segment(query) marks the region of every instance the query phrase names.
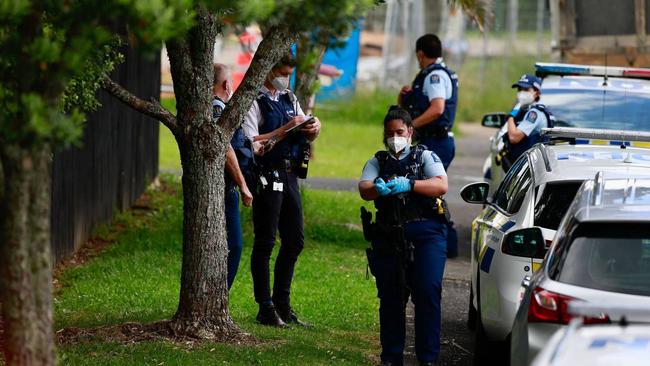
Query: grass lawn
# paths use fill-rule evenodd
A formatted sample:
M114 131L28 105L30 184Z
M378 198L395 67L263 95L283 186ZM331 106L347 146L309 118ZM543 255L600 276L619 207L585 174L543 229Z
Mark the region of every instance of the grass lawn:
M539 60L535 56L519 55L512 55L509 61L507 74L504 70L504 57L488 58L485 64L485 79L482 83L480 79L481 60L477 58L468 58L463 65L457 72L459 77L459 98L456 121L469 122L480 122L484 113L497 112L509 112L515 101L515 92L510 86L525 73L534 74L535 61L548 61L546 56Z
M350 99L317 103L314 114L319 117L323 125L320 137L316 140L313 157L309 170L309 177L358 178L365 162L378 150L382 148L381 140L383 119L389 106L396 103L396 92L377 90L373 91L361 90ZM533 56L514 56L510 60L508 76L504 81L503 57L487 59L484 83L479 79L480 59L468 59L459 71L459 104L456 121L468 122L478 122L485 113L499 111L509 111L516 96L510 87L524 72L532 73L535 60ZM180 170L180 160L177 146L173 136L165 127L160 128L160 168L164 170ZM162 99L163 105L175 113L175 99Z
M67 365L324 365L369 365L377 362L379 349L377 315L378 302L373 280L365 280L365 243L359 228L358 209L362 201L353 193L314 191L303 191L306 246L297 265L292 300L298 313L315 324L315 328L280 330L258 325L254 320L258 308L254 301L250 271L250 256L252 237L250 209L243 209L244 233L244 248L240 269L231 292L230 310L235 321L246 331L264 341L261 346L249 346L207 343L191 346L162 341L154 341L135 344L107 343L100 341L58 347L59 363ZM90 327L131 322L150 322L171 318L178 302L181 255L182 202L178 177L164 176L165 185L176 192L170 195L169 189L150 192L154 209L143 215L119 214L112 225L126 229L117 235L107 226L97 230L99 238L117 241L100 255L82 266L67 269L59 277L60 288L55 295L55 325L57 330L68 327Z

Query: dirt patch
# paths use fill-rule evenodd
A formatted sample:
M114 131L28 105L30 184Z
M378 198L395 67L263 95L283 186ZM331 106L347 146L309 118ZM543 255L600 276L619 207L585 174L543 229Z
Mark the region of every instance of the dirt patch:
M57 345L73 345L77 344L101 342L109 343L132 344L159 340L171 342L185 347L192 348L203 343L205 340L189 337L176 335L171 328L169 321L162 321L150 324L128 323L90 328L80 328L72 327L59 330L56 334ZM260 345L267 343L260 340L247 333L242 332L238 332L212 338L207 340L212 343L226 343L231 345L252 346Z

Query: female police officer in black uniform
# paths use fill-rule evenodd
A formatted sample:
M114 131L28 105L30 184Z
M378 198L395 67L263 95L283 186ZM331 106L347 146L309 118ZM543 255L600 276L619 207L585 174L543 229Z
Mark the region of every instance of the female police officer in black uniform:
M389 151L379 151L364 167L359 187L361 197L365 200L374 200L377 211L377 222L372 225L372 248L368 250L368 258L371 271L375 277L380 301L380 335L382 347L381 359L383 365L402 365L405 339L405 307L409 294L415 306L415 349L420 365L432 365L437 361L439 352L441 316L441 287L446 257L446 241L447 229L441 197L447 190L447 177L440 159L432 152L421 146L410 146L413 129L409 113L398 107L391 107L384 120L384 142Z

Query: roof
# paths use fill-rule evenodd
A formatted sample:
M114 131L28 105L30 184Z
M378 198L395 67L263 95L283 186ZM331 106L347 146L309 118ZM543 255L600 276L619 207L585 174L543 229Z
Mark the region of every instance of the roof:
M650 80L644 79L619 78L615 77L609 77L607 86L603 86L604 78L601 76L562 76L552 75L544 78L542 84L542 103L544 100L544 95L545 91L554 90L602 90L606 88L607 90L643 93L650 93Z
M608 171L599 173L596 178L586 182L576 196L576 206L575 218L581 222L650 222L650 174L623 174Z
M650 177L650 149L630 147L623 149L619 146L607 145L575 145L565 144L549 145L539 144L533 149L530 154L533 167L535 183L537 185L551 181L571 181L591 179L600 171L605 171L624 176L646 175Z

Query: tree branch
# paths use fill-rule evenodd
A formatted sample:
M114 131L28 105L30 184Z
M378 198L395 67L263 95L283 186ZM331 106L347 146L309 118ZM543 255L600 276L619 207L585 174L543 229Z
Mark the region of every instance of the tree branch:
M256 51L253 59L240 85L227 105L220 118L218 123L229 133L231 133L240 126L246 113L249 109L265 79L270 70L281 57L289 51L291 45L296 38L296 34L291 34L287 28L275 26L269 29Z
M150 101L146 101L136 96L126 89L114 81L109 76L104 75L102 82L102 88L110 94L128 106L135 110L158 120L171 130L175 135L178 126L176 117L166 109L156 100L152 98Z

